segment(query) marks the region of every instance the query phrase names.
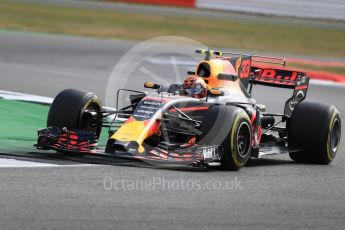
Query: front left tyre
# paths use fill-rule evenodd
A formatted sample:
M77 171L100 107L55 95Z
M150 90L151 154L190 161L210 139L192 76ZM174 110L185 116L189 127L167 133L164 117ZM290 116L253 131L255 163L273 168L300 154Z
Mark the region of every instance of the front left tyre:
M47 119L47 127L63 127L96 132L98 138L101 132L101 121L96 121L90 122L90 116L84 116L83 112L86 110L91 111L98 112L102 110L102 105L100 100L94 93L81 91L76 89L65 89L58 94L54 99L49 111Z

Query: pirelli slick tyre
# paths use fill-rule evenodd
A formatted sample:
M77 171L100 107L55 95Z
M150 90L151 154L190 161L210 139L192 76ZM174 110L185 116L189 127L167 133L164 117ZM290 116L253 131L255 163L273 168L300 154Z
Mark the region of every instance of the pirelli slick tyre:
M203 133L198 144L205 145L221 145L223 148L223 157L221 161L222 167L227 170L236 171L242 168L247 162L250 156L252 145L252 127L247 113L243 109L236 107L219 105L211 108L208 111L202 122L201 130Z
M58 94L55 98L51 106L48 114L47 123L47 127L55 126L56 127L63 127L79 129L84 130L94 130L99 138L101 130L101 125L94 127L90 127L85 119L82 114L83 110L88 110L99 111L103 108L100 100L94 93L73 89L65 89Z
M330 164L335 157L339 146L341 134L341 121L339 112L336 107L318 103L306 102L301 102L296 106L288 123L288 130L289 146L303 148L302 151L290 153L290 158L297 162L323 164Z

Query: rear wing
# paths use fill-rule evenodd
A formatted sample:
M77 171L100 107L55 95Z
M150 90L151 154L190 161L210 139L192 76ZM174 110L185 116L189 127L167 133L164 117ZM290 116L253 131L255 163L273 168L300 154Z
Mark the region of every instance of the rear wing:
M305 77L306 77L306 73L297 71L276 68L251 66L251 75L253 80L254 78L254 84L266 85L269 86L283 88L292 88L296 85L300 78Z
M242 84L248 92L247 92L251 97L252 88L254 84L264 85L274 87L295 89L294 90L292 97L287 100L285 104L284 111L284 115L291 115L294 108L299 102L303 101L306 97L309 84L309 77L303 72L285 69L286 61L284 58L256 55L243 54L239 53L208 50L198 49L195 53L205 54L205 60L210 60L212 55L216 56L216 58L222 58L226 55L229 59L230 63L234 66L237 71L237 77L240 78ZM274 68L270 67L262 67L268 64L282 66Z
M294 90L292 97L287 100L285 104L284 111L284 115L291 115L294 108L299 102L303 101L306 97L309 84L309 78L306 73L297 71L281 69L277 68L270 68L251 66L251 85L249 90L249 94L251 94L252 86L253 84L264 85L274 87L295 89Z
M218 51L201 49L197 49L195 53L205 54L205 60L210 60L213 55L217 58L227 58L237 72L237 74L240 79L243 86L247 89L250 82L251 68L252 65L258 63L269 64L280 65L285 67L287 61L283 58L259 55L255 55L224 51Z

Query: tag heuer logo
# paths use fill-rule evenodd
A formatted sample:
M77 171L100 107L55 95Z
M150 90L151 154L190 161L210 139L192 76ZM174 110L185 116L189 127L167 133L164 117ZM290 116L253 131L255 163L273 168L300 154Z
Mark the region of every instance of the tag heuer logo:
M207 149L203 149L202 155L203 153L204 158L211 158L217 154L216 148L205 148Z

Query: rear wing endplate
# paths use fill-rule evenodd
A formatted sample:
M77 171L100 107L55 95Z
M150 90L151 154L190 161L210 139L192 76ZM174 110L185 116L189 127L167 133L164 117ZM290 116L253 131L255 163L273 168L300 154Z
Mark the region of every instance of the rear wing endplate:
M264 68L252 66L251 69L251 83L253 84L264 85L273 87L286 88L294 89L292 97L287 100L285 104L284 111L284 115L291 115L294 108L299 102L303 101L306 97L309 84L309 77L303 72L282 69L268 68Z

